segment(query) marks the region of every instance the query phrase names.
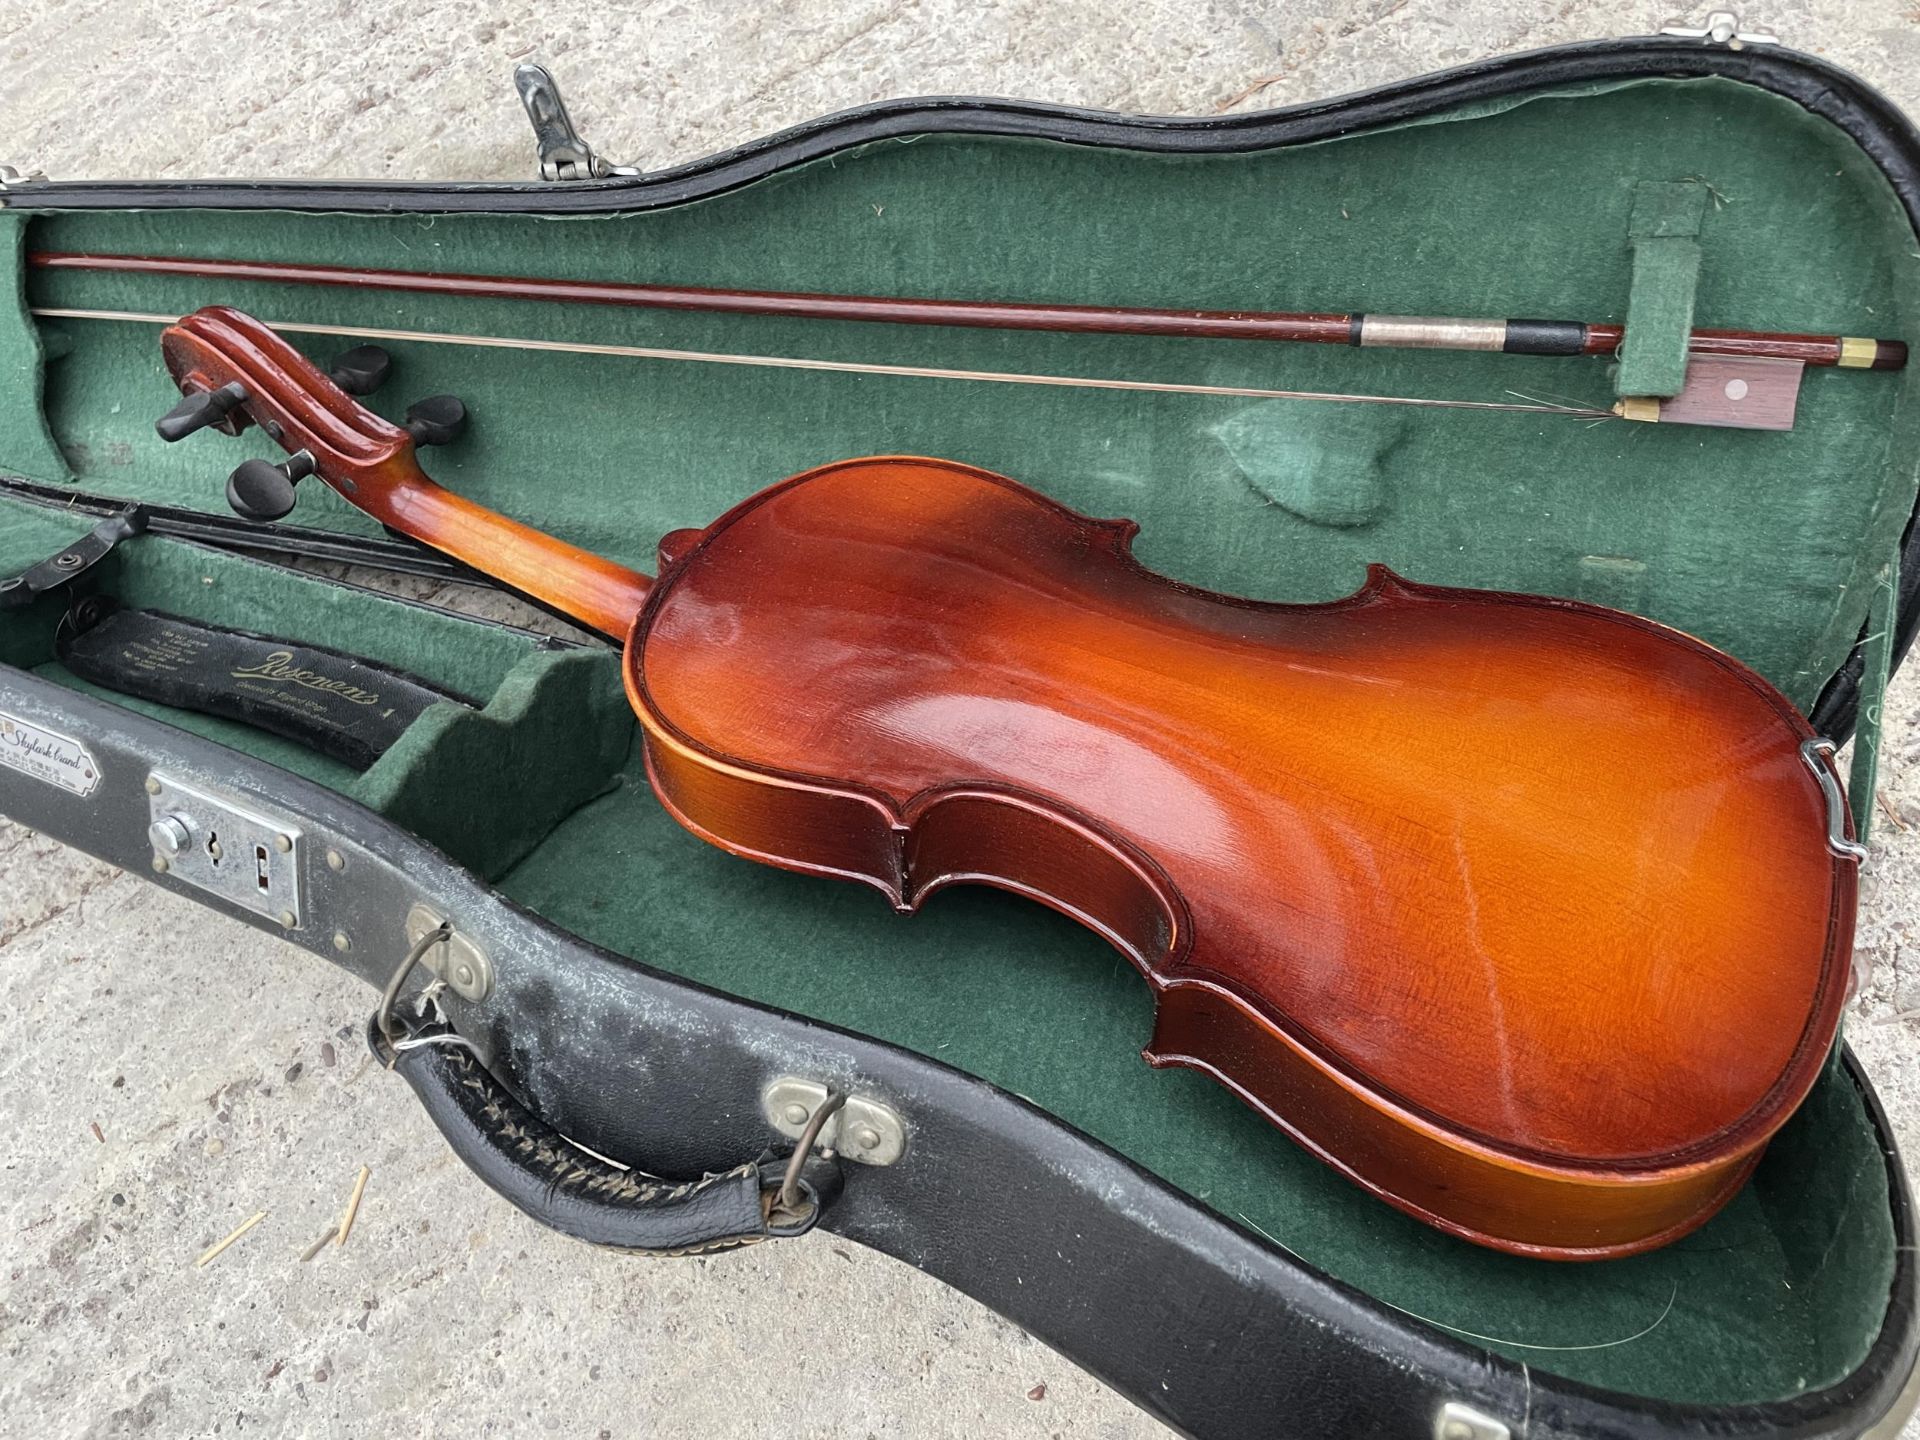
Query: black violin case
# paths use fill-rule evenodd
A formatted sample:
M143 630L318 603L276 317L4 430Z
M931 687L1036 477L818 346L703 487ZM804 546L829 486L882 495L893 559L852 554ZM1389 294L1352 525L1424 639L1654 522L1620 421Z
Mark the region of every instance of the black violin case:
M1619 319L1689 297L1697 324L1913 338L1920 318L1920 133L1859 79L1780 47L1702 37L1606 42L1505 58L1322 104L1209 119L1145 119L971 98L876 104L656 175L528 184L7 183L0 212L0 472L45 488L145 503L133 516L0 497L0 754L0 811L384 985L413 941L444 918L454 934L427 954L442 1018L398 1006L414 1040L399 1064L467 1164L537 1219L598 1242L676 1253L816 1226L899 1257L977 1298L1189 1434L1447 1437L1891 1435L1916 1363L1914 1228L1908 1188L1874 1092L1845 1048L1738 1198L1699 1232L1644 1257L1581 1265L1519 1259L1448 1238L1361 1193L1198 1074L1143 1065L1148 989L1100 939L1036 904L971 888L902 920L868 891L743 863L685 834L651 797L612 649L462 615L231 546L220 478L244 456L280 456L258 432L161 445L151 422L175 401L151 323L33 314L73 308L169 315L230 303L272 322L1339 392L1609 405L1617 378L1607 361L828 323L29 268L29 251L173 255L801 291L1166 306ZM472 424L424 463L447 486L589 549L649 570L658 540L810 465L875 452L940 454L1010 474L1086 512L1137 518L1142 561L1185 582L1277 601L1351 593L1373 560L1418 580L1578 596L1681 626L1757 666L1838 741L1869 716L1916 624L1920 373L1809 371L1791 433L1579 421L1551 415L1000 385L395 341L385 414L430 391L459 395ZM95 683L62 656L110 604L398 666L442 690L364 770L279 734ZM159 852L149 826L168 804L226 823L250 890ZM783 1211L760 1213L798 1127L829 1089L853 1097ZM417 557L311 482L287 524ZM1697 247L1690 298L1650 241ZM316 358L354 342L288 332ZM653 1176L610 1171L559 1136Z

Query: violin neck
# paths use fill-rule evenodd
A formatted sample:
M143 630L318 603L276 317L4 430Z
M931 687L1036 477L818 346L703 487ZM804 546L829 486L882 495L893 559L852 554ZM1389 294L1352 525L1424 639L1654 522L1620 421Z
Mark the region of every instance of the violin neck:
M341 492L348 501L389 526L600 634L623 641L653 585L651 578L507 518L443 488L417 471L376 499Z

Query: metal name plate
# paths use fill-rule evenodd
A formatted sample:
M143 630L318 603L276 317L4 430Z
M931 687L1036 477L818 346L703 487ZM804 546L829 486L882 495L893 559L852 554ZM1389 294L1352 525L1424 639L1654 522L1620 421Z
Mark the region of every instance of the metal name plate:
M61 788L81 797L89 796L99 783L100 769L90 751L79 741L32 724L18 717L0 712L0 765L38 781Z

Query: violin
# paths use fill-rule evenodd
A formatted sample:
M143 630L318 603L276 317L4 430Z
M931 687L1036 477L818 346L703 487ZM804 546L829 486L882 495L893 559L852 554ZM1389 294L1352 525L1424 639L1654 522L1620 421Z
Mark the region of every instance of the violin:
M415 435L364 408L272 330L238 311L210 306L166 329L162 352L185 399L160 425L164 436L257 424L293 458L235 471L237 507L309 473L371 517L602 633L625 638L624 675L657 797L687 830L739 857L872 886L902 914L956 883L992 884L1057 909L1106 939L1138 969L1157 1001L1147 1061L1206 1072L1306 1148L1378 1197L1456 1236L1522 1255L1584 1260L1649 1250L1699 1226L1735 1192L1822 1070L1848 989L1858 855L1827 743L1768 681L1712 646L1649 620L1566 599L1426 586L1373 566L1358 592L1327 604L1271 604L1206 592L1149 571L1131 556L1132 522L1086 517L1009 478L948 460L890 456L832 463L771 485L705 526L662 539L657 580L566 544L442 489L418 465Z

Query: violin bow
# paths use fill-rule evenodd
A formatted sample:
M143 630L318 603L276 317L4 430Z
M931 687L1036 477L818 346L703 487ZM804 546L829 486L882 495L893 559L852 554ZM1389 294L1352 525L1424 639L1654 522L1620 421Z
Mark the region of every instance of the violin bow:
M1158 309L1017 302L839 295L370 269L238 260L37 251L28 254L29 267L42 270L146 274L218 281L318 285L363 290L774 317L1070 333L1119 334L1558 356L1606 356L1617 352L1626 331L1618 324L1552 320ZM1384 404L1549 414L1592 420L1617 418L1777 430L1792 428L1803 366L1895 370L1908 361L1904 342L1848 336L1705 329L1689 332L1689 380L1680 394L1667 399L1628 397L1608 409L1542 402L1522 396L1518 403L1212 385L879 364L374 328L280 323L271 327L292 333L474 345L876 375L1219 396ZM177 315L35 306L36 317L172 324Z

